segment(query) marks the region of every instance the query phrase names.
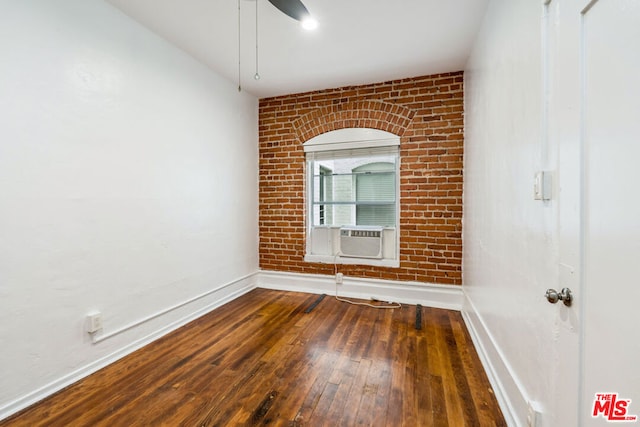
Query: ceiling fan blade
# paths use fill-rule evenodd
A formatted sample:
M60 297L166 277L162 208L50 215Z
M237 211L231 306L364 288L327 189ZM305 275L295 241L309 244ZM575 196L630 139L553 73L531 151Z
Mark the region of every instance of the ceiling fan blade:
M301 21L305 18L309 17L310 15L307 9L304 5L300 0L269 0L274 6L287 15L299 21Z

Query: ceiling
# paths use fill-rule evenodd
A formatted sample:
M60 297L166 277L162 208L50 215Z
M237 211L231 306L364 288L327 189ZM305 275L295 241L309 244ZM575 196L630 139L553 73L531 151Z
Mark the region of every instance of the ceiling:
M356 85L458 70L463 70L489 0L303 0L309 11L320 23L315 31L303 31L298 22L280 12L265 0L240 0L240 81L243 90L260 98L349 85ZM238 0L106 0L128 15L197 59L221 75L238 84ZM258 9L258 59L260 79L255 81L256 63L256 1Z

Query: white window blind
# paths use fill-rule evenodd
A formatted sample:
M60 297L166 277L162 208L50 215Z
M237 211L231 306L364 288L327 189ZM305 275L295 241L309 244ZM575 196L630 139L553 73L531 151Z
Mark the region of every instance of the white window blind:
M356 185L356 225L369 225L386 226L390 227L395 226L396 200L396 183L395 164L388 162L377 162L368 164L355 168L354 173Z

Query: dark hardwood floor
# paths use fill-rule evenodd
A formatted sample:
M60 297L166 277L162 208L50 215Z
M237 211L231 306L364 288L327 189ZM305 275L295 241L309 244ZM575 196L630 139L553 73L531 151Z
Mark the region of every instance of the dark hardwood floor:
M405 306L401 309L379 310L346 304L327 296L309 313L304 312L318 299L318 295L256 289L12 417L0 422L0 426L183 426L271 425L278 426L505 426L505 422L459 312L422 307L422 330L416 330L416 306Z

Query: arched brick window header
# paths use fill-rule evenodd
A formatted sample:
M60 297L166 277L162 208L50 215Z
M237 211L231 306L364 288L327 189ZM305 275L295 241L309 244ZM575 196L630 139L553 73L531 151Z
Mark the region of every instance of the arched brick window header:
M303 115L293 122L293 127L301 143L323 133L344 128L370 128L382 130L401 136L404 134L416 112L404 106L382 101L367 100L363 101L325 107L320 108Z

